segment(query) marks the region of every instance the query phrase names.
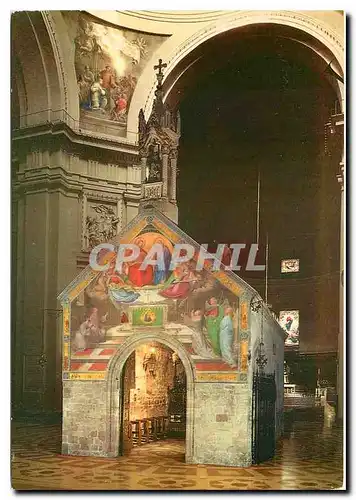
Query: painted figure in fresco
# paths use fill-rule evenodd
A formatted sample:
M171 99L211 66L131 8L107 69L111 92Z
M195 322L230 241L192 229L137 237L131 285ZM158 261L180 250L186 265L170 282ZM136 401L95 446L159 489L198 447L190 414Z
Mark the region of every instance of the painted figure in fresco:
M83 79L86 84L87 84L88 88L94 83L94 75L89 66L87 65L85 65L83 75Z
M111 68L109 65L105 65L107 66L101 71L100 72L100 76L102 80L102 87L107 90L109 90L116 87L115 77Z
M187 263L183 263L174 270L169 278L166 283L163 289L159 292L162 296L166 298L177 299L182 299L186 298L189 294L194 283L198 281L198 277L189 267Z
M125 94L120 94L116 97L115 102L115 106L112 110L111 115L111 119L117 121L123 122L126 121L127 107L127 99Z
M81 107L84 107L87 100L87 86L82 75L79 75L77 80L78 92L79 102Z
M220 336L220 324L223 317L223 306L219 305L217 300L215 297L211 297L205 304L205 320L206 326L211 343L216 354L221 355L219 334Z
M113 103L110 107L111 109L114 105L114 101L112 98L111 93L112 95L112 90L116 88L117 86L116 82L115 75L112 69L109 65L106 65L104 69L100 71L100 77L102 81L102 86L105 91L105 92L107 103Z
M74 351L86 349L90 343L95 343L102 342L105 337L105 330L101 325L106 321L107 315L99 318L98 309L94 307L90 310L88 315L84 322L80 326L78 330L75 334L74 340L72 343L72 348Z
M91 88L94 83L94 74L90 69L88 65L86 65L82 74L78 78L79 96L80 102L80 106L85 109L91 109Z
M107 105L108 100L107 102L106 92L102 86L102 80L101 78L95 82L91 87L91 94L92 108L93 110L100 109L104 111Z
M120 322L121 324L128 323L129 321L127 314L124 312L123 311L120 318Z
M90 299L97 301L99 304L105 301L110 297L113 304L117 307L117 304L135 302L140 297L139 293L131 289L127 282L127 278L125 274L121 275L118 274L115 269L115 260L111 261L109 269L105 273L100 273L91 285L87 288L86 293Z
M293 323L293 318L290 316L289 315L286 319L285 328L288 332L290 331L292 323Z
M106 282L108 290L108 294L111 300L116 307L116 304L128 303L132 303L136 301L140 296L138 292L131 290L126 281L127 277L125 273L126 268L124 268L124 273L121 275L116 271L115 266L115 260L113 259L107 272L105 273L106 277Z
M157 285L165 282L168 276L169 272L169 268L171 260L171 254L169 250L165 244L162 238L157 238L154 244L158 244L162 245L163 252L163 256L165 267L164 269L160 269L159 266L155 266L154 277L154 285Z
M104 272L102 275L101 272L98 276L93 282L86 290L86 293L89 298L98 300L100 302L107 300L108 296L107 277Z
M192 339L192 346L194 351L200 356L207 358L216 358L217 356L214 351L210 342L206 337L203 330L203 321L204 319L202 310L198 309L196 310L192 310L190 316L189 321L185 320L186 324L191 327L194 333Z
M145 270L141 270L140 267L142 263L147 255L147 253L144 249L144 239L138 238L133 242L140 247L140 251L139 255L135 261L128 263L128 269L127 273L129 281L136 287L140 287L154 283L153 282L154 269L152 265L147 265Z
M220 336L219 340L220 344L220 349L222 357L228 364L235 367L237 366L236 362L233 357L232 349L234 337L233 314L233 309L230 307L226 307L224 311L224 316L220 324Z

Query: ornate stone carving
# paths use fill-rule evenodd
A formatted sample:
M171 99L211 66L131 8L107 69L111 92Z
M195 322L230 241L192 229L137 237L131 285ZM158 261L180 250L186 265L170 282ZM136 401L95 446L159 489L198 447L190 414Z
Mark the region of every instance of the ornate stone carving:
M85 246L90 249L101 243L112 239L116 235L119 219L113 206L99 204L89 206L91 214L86 216L86 223Z
M139 146L142 174L142 199L158 199L162 198L170 204L167 207L167 213L171 213L172 206L176 206L176 198L177 150L180 132L180 118L178 113L171 111L163 101L163 89L162 85L163 77L162 68L168 66L160 59L158 65L153 68L158 69L155 96L152 112L147 122L146 121L142 109L139 114Z
M146 163L146 174L145 178L146 182L160 182L162 179L162 161L160 151L161 153L161 147L157 141L149 146L148 155Z
M159 183L153 183L145 184L144 187L144 198L147 199L161 198L162 196L162 182L157 182Z

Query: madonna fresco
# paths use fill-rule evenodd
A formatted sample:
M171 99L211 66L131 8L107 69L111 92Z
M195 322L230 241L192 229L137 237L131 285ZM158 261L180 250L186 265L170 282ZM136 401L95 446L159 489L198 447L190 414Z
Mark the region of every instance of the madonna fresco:
M67 11L64 16L69 27L69 31L75 45L75 66L77 79L79 103L82 116L88 114L95 117L103 118L126 126L128 108L138 79L143 69L153 53L165 39L166 36L152 35L114 27L97 21L85 14Z
M173 247L172 242L164 235L156 231L149 230L142 232L131 241L140 247L140 253L136 260L124 264L120 273L115 270L115 259L112 260L107 271L99 273L85 290L84 306L72 305L71 352L78 356L81 350L103 346L107 339L132 333L132 327L178 328L190 332L192 353L203 358L220 359L232 367L237 367L237 357L236 348L238 340L238 298L217 281L207 270L197 271L195 259L180 264L171 272L169 268ZM152 245L161 243L163 248L165 267L159 271L154 265L148 265L145 270L141 270L140 266Z

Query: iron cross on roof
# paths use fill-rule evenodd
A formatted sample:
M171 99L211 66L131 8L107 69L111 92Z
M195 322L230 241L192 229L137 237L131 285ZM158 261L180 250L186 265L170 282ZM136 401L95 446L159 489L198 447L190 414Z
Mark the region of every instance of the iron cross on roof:
M162 68L166 68L167 66L167 64L166 63L162 63L162 59L159 59L159 64L154 66L154 70L158 69L159 71L157 75L158 76L163 76Z

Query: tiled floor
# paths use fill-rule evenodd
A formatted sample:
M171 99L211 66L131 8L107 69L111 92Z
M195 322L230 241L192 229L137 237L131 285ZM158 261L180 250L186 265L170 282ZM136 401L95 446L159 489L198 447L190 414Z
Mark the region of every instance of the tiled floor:
M114 459L66 456L60 455L60 426L50 426L13 424L12 466L12 486L18 490L178 490L326 490L342 488L343 481L342 454L342 429L329 421L320 419L306 420L305 414L300 414L298 418L288 425L283 438L279 443L276 457L260 465L247 468L238 468L203 465L189 465L184 463L184 441L172 440L146 445L140 448L135 448L129 456Z

